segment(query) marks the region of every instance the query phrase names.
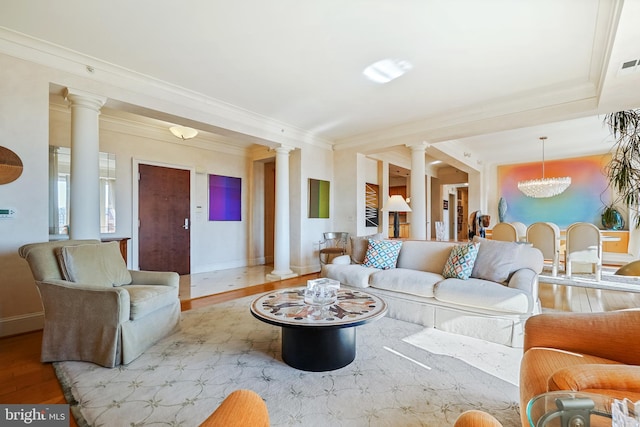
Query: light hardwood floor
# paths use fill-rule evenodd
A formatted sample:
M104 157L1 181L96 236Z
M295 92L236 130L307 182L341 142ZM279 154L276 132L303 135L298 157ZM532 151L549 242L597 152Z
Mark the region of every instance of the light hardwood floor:
M66 403L63 393L50 363L40 363L40 353L41 331L0 339L0 402L6 404L30 403L35 404L51 404ZM640 294L615 291L598 291L590 289L540 284L540 295L543 311L597 312L640 307ZM251 286L204 297L182 301L182 311L189 310L271 290L295 286L305 283L308 278L316 278L317 274L297 278ZM71 426L77 427L75 421L71 420Z

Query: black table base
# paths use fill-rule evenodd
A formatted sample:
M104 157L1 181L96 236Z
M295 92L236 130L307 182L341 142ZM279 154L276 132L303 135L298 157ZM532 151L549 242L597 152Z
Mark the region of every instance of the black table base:
M308 328L282 327L282 357L284 362L297 369L316 372L333 370L341 368L349 364L354 360L356 352L356 327L334 328Z

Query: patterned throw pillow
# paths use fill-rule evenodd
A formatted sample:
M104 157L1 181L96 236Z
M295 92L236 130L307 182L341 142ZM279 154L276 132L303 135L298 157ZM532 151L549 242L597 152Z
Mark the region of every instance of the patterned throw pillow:
M402 241L396 240L377 240L369 239L369 241L366 254L362 265L380 269L390 269L395 268L400 249L402 245Z
M478 254L479 243L468 243L470 244L458 245L453 247L446 263L445 264L442 275L446 278L456 278L464 280L469 279L473 270L473 267Z

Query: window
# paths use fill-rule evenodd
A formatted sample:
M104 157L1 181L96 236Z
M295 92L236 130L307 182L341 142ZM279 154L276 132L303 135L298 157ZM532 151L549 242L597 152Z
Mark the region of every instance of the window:
M67 235L69 230L70 182L70 148L64 147L50 146L49 157L49 200L49 235ZM99 152L100 169L99 180L100 202L100 233L115 233L116 227L115 192L115 154Z

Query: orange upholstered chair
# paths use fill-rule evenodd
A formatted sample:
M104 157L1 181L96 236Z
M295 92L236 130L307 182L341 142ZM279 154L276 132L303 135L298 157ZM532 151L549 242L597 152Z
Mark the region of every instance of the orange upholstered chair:
M593 393L619 399L628 398L633 401L640 400L640 343L637 336L640 331L640 309L597 313L547 313L530 317L525 324L524 353L520 370L520 405L523 425L527 425L525 408L530 399L537 395L550 391L565 390Z
M220 405L200 426L203 427L269 427L270 424L268 412L266 405L262 398L256 393L250 390L240 389L231 393Z

